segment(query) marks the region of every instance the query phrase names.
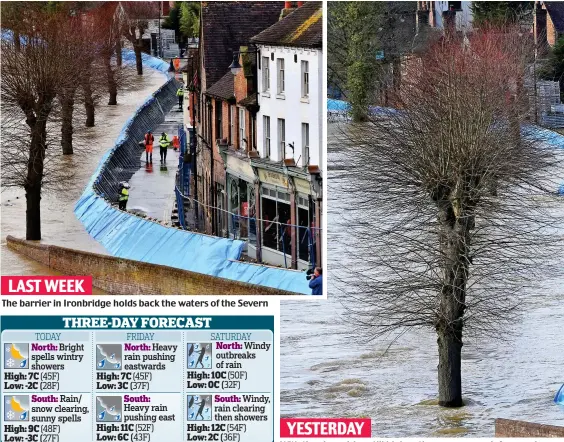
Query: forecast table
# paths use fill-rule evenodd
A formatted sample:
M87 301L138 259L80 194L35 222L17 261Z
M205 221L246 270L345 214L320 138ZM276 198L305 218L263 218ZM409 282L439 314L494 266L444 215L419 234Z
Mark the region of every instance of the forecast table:
M49 316L5 316L0 318L2 350L2 441L24 442L127 441L238 441L273 441L274 344L274 320L272 316L146 317L120 316L57 317Z

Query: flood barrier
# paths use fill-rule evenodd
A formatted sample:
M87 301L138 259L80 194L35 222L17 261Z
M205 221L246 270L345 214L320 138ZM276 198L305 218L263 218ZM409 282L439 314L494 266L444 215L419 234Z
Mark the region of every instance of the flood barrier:
M149 263L168 266L235 281L269 287L283 291L301 294L311 294L304 272L296 271L238 261L244 246L243 241L210 236L166 226L118 209L115 204L118 200L119 182L128 180L140 167L139 159L142 148L139 144L147 130L153 130L165 120L165 115L177 102L176 93L179 83L172 77L145 101L125 124L115 143L102 158L99 165L75 206L74 212L91 236L99 242L114 256ZM166 62L144 54L143 59L144 65L166 73L169 67ZM125 50L123 59L130 63L132 59L131 51Z

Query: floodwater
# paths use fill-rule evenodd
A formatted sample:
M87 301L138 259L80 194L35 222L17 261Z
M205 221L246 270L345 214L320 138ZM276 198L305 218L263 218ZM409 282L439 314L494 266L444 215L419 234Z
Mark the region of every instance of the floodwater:
M42 232L42 243L50 244L98 253L107 254L104 248L92 238L88 234L73 212L75 204L83 192L87 183L96 169L103 154L112 147L126 121L133 115L138 107L157 89L167 81L166 75L146 67L143 76L139 77L132 70L127 91L119 91L117 106L106 106L106 97L101 97L102 103L96 110L96 126L92 128L84 128L81 121L74 122L76 143L75 154L70 157L59 156L58 161L67 162L69 167L75 168L76 172L73 182L66 189L43 193L41 202ZM12 235L19 238L25 238L25 191L20 188L2 190L1 197L1 266L3 275L35 275L58 274L51 270L9 250L6 245L6 235Z
M456 436L493 437L495 418L508 418L564 426L564 408L553 403L554 396L564 381L564 334L562 328L564 313L564 280L547 281L547 291L527 298L520 319L508 330L499 330L505 340L478 339L465 342L463 349L463 397L467 405L459 409L443 409L436 404L438 387L437 376L438 355L435 335L430 331L420 330L405 334L388 349L391 339L370 340L352 324L345 321L345 295L330 280L338 268L337 263L347 259L347 251L342 245L344 240L354 243L344 227L339 225L347 208L355 202L341 192L337 173L329 170L328 188L329 202L328 227L328 301L282 302L281 309L281 411L283 416L334 417L371 417L373 424L373 437L413 437ZM338 149L346 159L347 153L332 140L330 124L328 155L330 165L340 166L337 160Z

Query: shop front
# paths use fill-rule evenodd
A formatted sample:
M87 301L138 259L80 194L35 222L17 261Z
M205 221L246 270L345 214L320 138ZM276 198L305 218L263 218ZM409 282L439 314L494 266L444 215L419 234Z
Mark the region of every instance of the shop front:
M225 236L235 239L246 241L248 245L247 252L248 256L252 258L256 258L256 209L255 174L248 160L231 155L227 157L227 166L226 171L227 177L227 196L226 213L224 226L225 232Z

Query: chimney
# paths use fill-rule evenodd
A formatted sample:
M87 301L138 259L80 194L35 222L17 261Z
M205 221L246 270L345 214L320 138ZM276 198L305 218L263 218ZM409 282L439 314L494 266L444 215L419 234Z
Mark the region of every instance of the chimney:
M295 8L292 3L294 2L290 1L285 1L284 4L284 8L281 12L279 19L280 20L281 20L295 10Z
M447 11L443 11L442 15L443 19L443 24L445 35L454 36L456 29L456 11L451 6L451 9Z

